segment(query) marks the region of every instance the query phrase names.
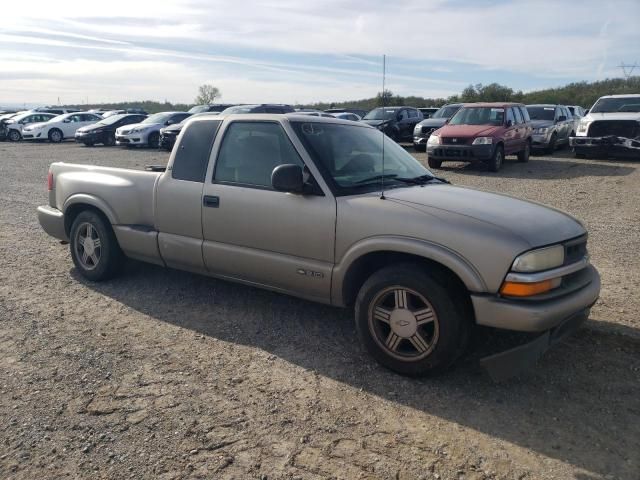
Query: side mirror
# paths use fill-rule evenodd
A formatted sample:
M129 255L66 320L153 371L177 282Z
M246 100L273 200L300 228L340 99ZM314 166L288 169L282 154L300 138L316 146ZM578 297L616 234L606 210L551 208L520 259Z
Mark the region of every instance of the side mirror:
M274 189L278 191L293 193L301 193L303 190L304 184L302 167L294 164L284 164L275 167L271 175L271 182Z
M506 126L509 127L513 126L513 121L511 120L507 120L506 122Z
M589 109L585 110L583 115L585 116L589 113Z
M63 123L71 123L71 119L69 118L67 118L63 120Z
M558 122L562 122L567 120L567 117L564 115L562 115L558 117Z

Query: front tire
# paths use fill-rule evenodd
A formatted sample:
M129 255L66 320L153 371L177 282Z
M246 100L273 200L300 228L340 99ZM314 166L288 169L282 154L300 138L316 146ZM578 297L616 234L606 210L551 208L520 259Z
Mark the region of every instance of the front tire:
M441 168L442 162L442 160L437 159L430 157L428 157L428 164L430 168Z
M153 148L158 148L159 142L159 133L155 132L153 132L149 134L148 139L148 147Z
M373 274L363 285L356 300L355 317L359 338L368 351L381 365L403 375L412 376L423 376L442 372L452 365L466 347L469 333L469 323L461 313L453 296L439 279L410 264L386 267Z
M10 131L9 129L8 139L13 142L17 142L21 140L22 137L20 132L18 130L12 129Z
M105 135L104 142L103 142L105 146L114 146L116 143L115 135L112 133L108 133L106 134Z
M89 280L97 282L110 279L119 273L123 264L124 257L111 226L101 215L91 210L85 210L76 217L72 225L70 233L70 249L73 262L79 272Z
M557 134L553 133L551 137L549 145L547 149L547 154L553 154L556 149L557 143Z
M518 162L525 163L529 161L530 154L530 150L531 146L530 145L530 141L527 141L525 145L525 149L520 152L518 152L517 157Z
M502 145L497 145L491 158L488 163L488 167L489 171L494 172L498 172L502 166L504 158L504 151Z
M50 142L53 143L61 143L64 138L62 131L56 128L54 128L49 132L48 137Z

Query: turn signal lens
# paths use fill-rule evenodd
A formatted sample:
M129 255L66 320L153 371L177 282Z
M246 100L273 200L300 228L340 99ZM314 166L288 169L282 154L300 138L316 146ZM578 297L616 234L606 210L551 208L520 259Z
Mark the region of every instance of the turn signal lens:
M54 187L54 181L53 174L50 170L48 173L47 180L48 191L52 191Z
M500 292L502 295L516 297L527 297L536 295L547 292L559 286L561 282L561 278L558 278L532 283L518 283L505 281L501 287Z

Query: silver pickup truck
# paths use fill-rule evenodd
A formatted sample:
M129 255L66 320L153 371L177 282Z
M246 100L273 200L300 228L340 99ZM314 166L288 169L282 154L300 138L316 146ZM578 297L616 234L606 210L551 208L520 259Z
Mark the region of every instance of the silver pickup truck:
M445 370L462 354L475 325L533 333L531 341L482 360L495 379L511 376L532 364L549 347L585 320L600 291L599 275L588 259L586 230L579 221L558 210L503 195L453 186L433 175L402 148L373 128L353 122L318 117L270 115L232 115L224 117L204 116L190 119L181 133L165 170L143 171L53 162L48 175L49 205L37 208L40 225L49 235L70 243L71 256L78 271L91 281L101 281L117 275L125 257L244 283L341 307L354 307L357 332L367 350L383 365L402 374L416 376Z

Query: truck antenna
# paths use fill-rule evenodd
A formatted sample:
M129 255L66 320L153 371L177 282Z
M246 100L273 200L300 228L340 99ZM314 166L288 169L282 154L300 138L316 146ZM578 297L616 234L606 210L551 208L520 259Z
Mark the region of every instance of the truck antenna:
M381 130L382 140L382 162L381 185L381 194L380 199L385 200L384 191L385 167L385 136L384 129ZM386 55L383 54L383 60L382 67L383 65L382 78L382 105L383 111L385 107L385 97L386 99L385 90L386 62ZM384 110L382 114L384 115Z

